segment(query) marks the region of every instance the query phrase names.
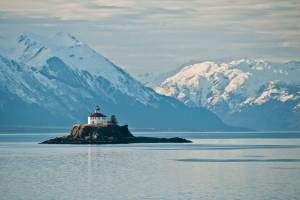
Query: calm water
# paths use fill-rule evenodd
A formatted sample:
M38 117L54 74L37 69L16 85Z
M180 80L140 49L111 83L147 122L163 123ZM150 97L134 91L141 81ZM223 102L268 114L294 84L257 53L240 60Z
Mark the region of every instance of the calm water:
M167 136L180 136L193 139L193 144L140 144L118 145L41 145L37 142L63 134L0 134L0 199L10 200L19 199L108 199L132 200L149 199L180 199L184 200L193 199L241 199L245 200L262 199L300 199L300 133L286 133L282 138L283 133L249 133L245 134L231 133L135 133L136 135Z

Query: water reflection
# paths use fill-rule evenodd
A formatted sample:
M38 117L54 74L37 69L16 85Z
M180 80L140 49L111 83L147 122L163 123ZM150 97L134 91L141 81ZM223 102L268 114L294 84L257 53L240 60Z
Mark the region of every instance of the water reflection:
M89 144L87 149L88 151L87 155L88 159L88 164L87 162L88 166L87 165L88 169L88 185L91 186L91 177L92 171L91 167L92 151L91 153L92 149L90 148L92 148L90 144Z

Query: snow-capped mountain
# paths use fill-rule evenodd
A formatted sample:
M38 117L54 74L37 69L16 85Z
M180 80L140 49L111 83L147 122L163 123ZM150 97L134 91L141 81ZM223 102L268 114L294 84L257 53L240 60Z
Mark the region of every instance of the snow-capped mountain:
M124 71L116 66L106 58L101 55L92 49L87 45L83 43L70 34L62 32L59 32L51 38L44 38L40 36L29 33L23 34L19 36L17 50L13 56L15 58L19 61L28 65L37 67L37 70L46 70L43 69L49 58L59 58L74 71L86 71L95 76L100 76L109 81L112 87L118 88L124 93L128 95L137 97L139 102L146 104L153 95L153 92L146 92L140 89L140 84L134 80ZM53 61L52 59L52 64L56 65ZM126 86L130 84L130 88Z
M174 97L190 107L204 106L214 112L228 124L263 130L300 130L300 124L300 62L289 62L284 64L276 63L272 63L260 60L255 60L244 59L240 60L236 60L226 63L203 62L187 66L175 75L168 78L155 89L158 93Z
M144 86L134 79L130 75L103 56L70 34L60 32L52 37L45 37L29 33L23 34L18 37L13 49L3 53L0 57L0 110L1 124L8 125L23 124L36 125L69 125L75 122L85 123L87 114L92 111L94 105L100 104L105 113L117 115L120 122L127 122L133 127L186 129L219 130L232 130L233 128L227 126L213 113L203 108L189 108L180 102L171 98L160 95L151 89Z
M135 76L137 80L143 84L143 85L148 87L155 88L159 86L165 79L176 74L184 67L191 64L197 63L197 61L192 60L178 67L173 70L162 72L148 72L139 74Z

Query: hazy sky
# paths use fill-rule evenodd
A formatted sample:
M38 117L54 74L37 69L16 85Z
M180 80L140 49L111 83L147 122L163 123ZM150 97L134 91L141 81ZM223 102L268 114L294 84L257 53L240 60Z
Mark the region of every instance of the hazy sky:
M254 0L232 1L234 0L195 1L191 0L187 1L167 0L162 1L150 0L124 0L120 1L96 0L73 1L47 0L40 1L26 0L22 1L10 0L0 0L0 39L2 47L6 46L9 41L16 38L21 32L31 32L51 35L59 31L65 31L74 35L117 64L134 74L157 71L161 72L173 69L191 60L209 60L229 58L254 58L275 61L300 60L300 1Z

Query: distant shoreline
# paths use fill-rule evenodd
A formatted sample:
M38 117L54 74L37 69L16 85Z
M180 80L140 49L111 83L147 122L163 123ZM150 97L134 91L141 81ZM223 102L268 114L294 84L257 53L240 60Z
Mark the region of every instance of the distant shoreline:
M291 131L292 130L262 130L236 131L208 131L204 130L182 129L166 129L144 128L130 128L131 131L136 132L147 132L174 133L218 133L237 133L235 134L244 133L255 133L253 134L262 133L285 133L300 133L300 129L299 131L295 130ZM40 126L22 125L10 126L0 125L0 134L3 133L21 133L19 132L28 133L42 133L61 132L69 132L70 130L70 126Z
M262 132L203 132L197 131L199 132L193 131L194 132L186 131L167 131L169 132L163 131L134 131L130 130L137 136L163 137L184 137L190 139L247 139L285 139L283 138L290 139L292 138L296 139L300 139L300 131L296 132L290 132L286 131L278 132L266 132L268 131ZM19 131L13 132L8 132L0 131L0 137L21 137L24 135L39 135L58 136L62 136L68 134L70 130L60 131L55 131L51 130L53 131L49 131L39 132L38 131L32 132Z

